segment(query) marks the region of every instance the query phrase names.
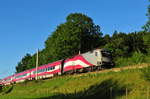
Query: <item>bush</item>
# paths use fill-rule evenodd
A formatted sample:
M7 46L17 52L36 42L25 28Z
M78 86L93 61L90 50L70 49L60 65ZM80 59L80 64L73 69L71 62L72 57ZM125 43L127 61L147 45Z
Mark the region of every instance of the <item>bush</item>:
M119 67L123 66L132 65L143 63L148 62L146 60L146 56L142 53L140 52L137 52L133 53L131 57L125 57L127 58L123 57L120 57L115 60L116 66Z
M135 63L136 64L145 62L145 57L143 53L139 52L136 52L132 55L131 60L131 61Z
M143 76L145 80L150 81L150 66L146 67L148 68L142 69L142 76Z

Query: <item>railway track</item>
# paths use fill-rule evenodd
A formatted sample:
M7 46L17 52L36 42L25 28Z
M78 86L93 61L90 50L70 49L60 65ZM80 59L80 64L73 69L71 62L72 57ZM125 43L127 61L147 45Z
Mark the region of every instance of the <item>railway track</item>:
M150 66L150 63L141 63L143 64L132 65L121 67L116 68L106 69L98 71L89 72L88 74L93 74L100 73L104 73L113 72L111 71L116 72L120 72L125 70L138 69L145 68L149 66ZM82 74L74 75L75 77L80 76L86 75L88 73L80 73Z

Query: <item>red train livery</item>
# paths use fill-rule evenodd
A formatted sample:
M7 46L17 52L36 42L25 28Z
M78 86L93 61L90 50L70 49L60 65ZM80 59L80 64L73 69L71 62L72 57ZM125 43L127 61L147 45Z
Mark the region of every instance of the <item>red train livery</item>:
M36 77L36 75L38 79L47 78L48 78L52 77L56 75L69 74L77 72L84 72L88 71L95 70L103 68L109 68L113 66L114 65L112 61L112 56L110 52L104 49L94 49L96 50L89 51L85 53L84 53L74 56L71 58L60 60L55 62L40 66L37 69L35 68L29 70L23 71L23 72L12 75L1 80L0 79L0 84L4 85L8 85L12 83L16 83L25 81L26 80L34 80Z

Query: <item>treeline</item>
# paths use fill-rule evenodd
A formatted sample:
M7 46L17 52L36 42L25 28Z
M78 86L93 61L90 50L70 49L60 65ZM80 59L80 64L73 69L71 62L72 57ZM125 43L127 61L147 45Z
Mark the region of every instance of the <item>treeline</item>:
M150 22L148 22L143 26L144 30L143 31L128 33L119 32L115 31L112 36L108 35L108 34L103 36L103 34L99 25L95 25L92 19L89 17L83 14L79 13L72 13L66 17L66 22L61 24L57 26L56 30L49 36L45 42L45 48L39 51L39 65L47 64L48 63L62 59L64 59L70 57L79 53L79 51L82 53L99 47L102 48L106 48L110 50L113 54L114 60L117 64L123 62L129 62L130 58L137 59L142 58L140 57L145 57L150 54L150 39L149 24ZM17 65L16 68L16 72L20 72L31 68L34 68L36 63L36 53L32 55L28 54L27 54L23 57ZM145 62L144 59L140 62ZM148 12L149 14L149 9Z
M120 32L118 33L116 30L115 32L112 36L111 38L109 35L105 35L104 38L105 45L104 47L109 49L113 52L113 56L116 57L128 57L132 55L134 51L135 52L139 52L146 53L149 51L147 51L147 47L148 47L146 43L145 45L144 37L148 35L148 33L144 32L139 32L127 33L129 34Z
M138 32L126 33L119 32L115 32L111 37L109 35L105 35L104 38L103 38L106 43L105 44L103 47L108 49L111 50L114 58L114 60L116 64L116 66L120 66L131 65L141 63L150 62L150 32L142 31Z

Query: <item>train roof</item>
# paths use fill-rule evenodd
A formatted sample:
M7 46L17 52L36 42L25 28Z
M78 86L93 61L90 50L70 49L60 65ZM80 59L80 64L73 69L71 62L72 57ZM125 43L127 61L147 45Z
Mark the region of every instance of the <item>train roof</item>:
M13 75L6 77L1 80L4 80L9 79L13 77Z

